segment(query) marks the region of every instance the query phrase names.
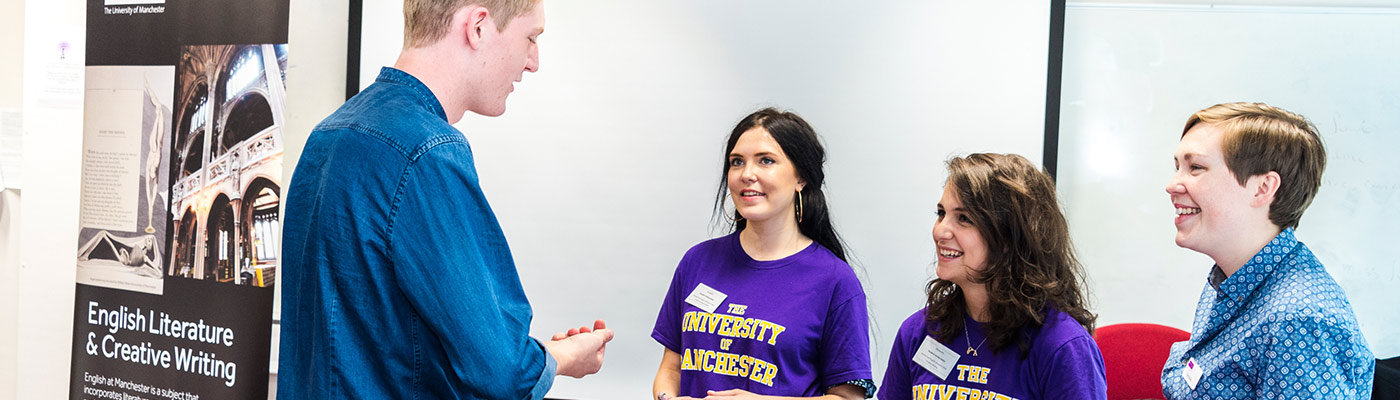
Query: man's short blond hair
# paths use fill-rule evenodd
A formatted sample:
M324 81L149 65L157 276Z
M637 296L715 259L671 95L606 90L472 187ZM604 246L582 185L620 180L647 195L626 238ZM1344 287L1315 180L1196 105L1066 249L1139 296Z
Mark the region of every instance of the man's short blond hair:
M1262 103L1228 103L1217 105L1198 111L1189 118L1183 130L1182 137L1199 123L1209 123L1223 129L1222 152L1227 167L1242 186L1252 177L1274 171L1280 175L1281 182L1269 210L1269 219L1280 228L1296 228L1303 214L1321 187L1326 163L1325 147L1315 126L1302 115Z
M530 12L542 0L404 0L404 48L416 48L430 45L446 35L455 12L463 7L471 5L479 5L486 8L496 23L498 31L502 30L517 16Z

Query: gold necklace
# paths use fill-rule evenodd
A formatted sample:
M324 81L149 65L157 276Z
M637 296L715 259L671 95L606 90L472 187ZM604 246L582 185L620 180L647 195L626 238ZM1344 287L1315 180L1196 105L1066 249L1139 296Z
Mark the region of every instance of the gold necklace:
M969 346L967 349L965 354L970 354L973 356L978 356L978 351L982 345L986 342L987 338L985 336L981 343L978 344L975 348L970 345L970 341L971 339L967 329L967 324L965 323L964 327L965 335L968 339Z

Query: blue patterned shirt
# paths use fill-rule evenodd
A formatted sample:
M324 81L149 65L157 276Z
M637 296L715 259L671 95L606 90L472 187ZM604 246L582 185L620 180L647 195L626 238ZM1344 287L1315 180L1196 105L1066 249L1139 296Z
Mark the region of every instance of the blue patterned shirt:
M1190 340L1173 344L1161 377L1167 399L1287 399L1298 398L1371 399L1375 361L1360 330L1352 308L1343 291L1309 249L1295 238L1292 228L1283 231L1231 276L1207 284L1200 298ZM1203 373L1193 390L1182 375L1191 359L1202 368Z

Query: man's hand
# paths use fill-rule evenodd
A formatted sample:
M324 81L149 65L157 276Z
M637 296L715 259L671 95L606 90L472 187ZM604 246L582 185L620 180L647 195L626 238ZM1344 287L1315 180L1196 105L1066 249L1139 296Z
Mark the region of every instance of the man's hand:
M705 400L750 400L773 399L797 399L793 397L780 397L759 395L738 388L721 391L708 390ZM825 395L806 398L807 399L838 400L847 400L864 399L864 390L856 385L841 385L829 389Z
M556 374L578 378L598 372L601 368L603 363L606 344L613 339L614 335L613 331L607 328L603 320L596 320L593 328L582 327L564 332L557 333L547 342L543 343L548 353L556 359L557 365Z
M581 333L588 333L594 330L606 329L606 325L604 321L599 319L595 321L594 328L591 329L586 326L581 326L578 328L573 328L565 332L563 331L555 333L551 339L556 341L571 337Z
M755 400L764 398L765 396L758 395L737 388L723 391L707 391L707 395L706 399L723 399L746 400Z

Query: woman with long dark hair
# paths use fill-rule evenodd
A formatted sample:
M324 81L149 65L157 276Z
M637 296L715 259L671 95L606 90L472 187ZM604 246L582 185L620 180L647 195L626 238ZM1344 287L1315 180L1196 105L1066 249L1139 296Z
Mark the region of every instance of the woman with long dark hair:
M733 233L694 245L680 260L651 336L665 347L652 392L658 400L693 397L749 399L776 396L864 399L874 393L870 364L866 300L861 284L846 259L845 248L831 224L823 191L825 152L813 128L796 114L767 108L745 116L730 134L724 153L725 167L716 197L716 213L733 220ZM732 199L735 209L731 217L725 208L726 199Z
M1021 156L1012 154L974 154L948 160L949 177L938 206L933 235L937 248L937 277L927 285L927 306L906 319L897 334L879 396L881 400L964 397L970 392L977 398L1016 399L1106 399L1105 371L1102 357L1091 335L1096 317L1088 311L1082 268L1077 261L1051 178Z

